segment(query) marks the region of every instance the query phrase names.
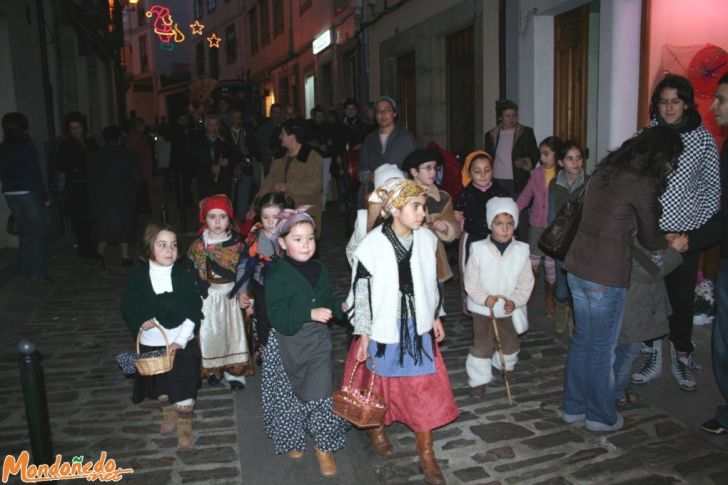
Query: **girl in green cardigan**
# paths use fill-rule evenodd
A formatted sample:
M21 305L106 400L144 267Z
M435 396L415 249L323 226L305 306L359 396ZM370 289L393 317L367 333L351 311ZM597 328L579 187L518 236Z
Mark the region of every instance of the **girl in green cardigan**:
M323 476L333 476L337 472L332 452L345 446L348 424L332 412L332 346L328 324L333 317L342 317L341 302L333 293L328 272L321 262L313 258L316 248L314 220L306 213L307 205L296 210L286 209L279 214L274 235L285 256L270 265L265 274L264 298L271 329L262 368L262 394L264 423L267 435L274 441L276 454L287 453L291 459L300 459L306 447L305 438L310 432L315 444L315 453Z
M163 418L160 433L164 435L177 432L178 449L192 449L192 432L191 428L192 412L200 383L200 353L195 334L199 328L201 317L201 301L192 275L176 262L178 256L176 235L173 229L165 224L152 223L147 226L143 238L142 257L148 262L137 267L130 277L123 293L121 309L124 318L134 338L141 332L140 343L141 354L165 348L165 342L169 342L169 350L176 354L171 372L152 376L142 376L136 373L132 399L136 404L147 398L158 399L161 405Z

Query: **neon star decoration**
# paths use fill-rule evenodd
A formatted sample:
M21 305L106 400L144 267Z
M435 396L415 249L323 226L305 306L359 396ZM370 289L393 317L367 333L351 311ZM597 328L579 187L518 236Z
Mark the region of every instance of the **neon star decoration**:
M153 27L154 32L158 37L161 43L161 48L165 50L173 50L174 46L172 42L177 43L183 42L186 38L184 34L179 28L178 24L173 21L169 8L158 5L153 5L145 15L149 18L155 16Z
M211 37L209 37L206 39L209 43L209 47L212 48L219 48L221 39L214 33L213 33Z
M203 31L205 27L204 25L199 22L199 20L195 20L194 24L190 24L190 27L193 35L203 35Z

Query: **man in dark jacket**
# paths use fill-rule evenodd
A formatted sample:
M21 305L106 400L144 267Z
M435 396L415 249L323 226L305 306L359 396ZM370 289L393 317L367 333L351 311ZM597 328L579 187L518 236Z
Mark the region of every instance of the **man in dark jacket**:
M220 127L220 119L215 115L207 115L204 122L205 126L205 135L193 139L190 151L191 162L194 166L197 179L200 200L208 196L216 194L228 194L231 186L231 168L229 162L228 146L223 140L219 133Z
M716 383L727 402L716 407L714 418L703 423L701 427L704 431L714 434L723 434L728 432L728 202L728 139L723 144L720 157L721 201L723 232L721 245L722 261L719 267L716 282L716 315L712 337L713 365ZM720 79L711 108L717 124L721 126L728 126L728 74L724 74Z
M194 175L194 167L191 166L189 155L191 135L189 125L190 121L186 113L182 112L177 115L175 122L170 127L170 142L171 146L170 157L170 168L174 176L176 201L184 207L193 207L193 199L191 189L191 182Z
M222 137L228 145L232 173L231 200L233 201L235 214L239 220L245 220L245 216L248 209L251 197L256 191L253 168L254 164L253 155L256 151L256 145L254 128L250 124L246 125L243 122L243 113L238 109L234 109L229 112L230 126L222 129Z
M539 149L532 128L522 125L518 123L518 105L511 100L498 100L496 104L496 117L499 124L485 134L484 141L484 150L494 159L493 174L496 183L510 192L512 196L517 195L525 186L528 181L530 171L539 159Z

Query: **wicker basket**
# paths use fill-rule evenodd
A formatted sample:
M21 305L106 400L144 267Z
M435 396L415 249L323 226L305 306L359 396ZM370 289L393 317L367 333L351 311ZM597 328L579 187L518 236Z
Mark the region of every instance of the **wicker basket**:
M166 334L161 326L155 322L155 326L158 327L165 341L166 349L165 355L150 357L139 357L135 363L138 373L143 376L151 376L166 373L172 370L174 359L174 353L170 353L169 345ZM141 327L136 340L136 351L140 356L140 339L142 331Z
M362 428L376 427L382 424L383 418L387 409L387 405L381 397L373 393L373 387L375 376L373 359L372 366L371 378L367 389L353 388L353 380L357 369L363 362L357 362L352 371L348 384L343 386L338 390L334 391L333 396L333 412L337 415L348 421L357 427Z

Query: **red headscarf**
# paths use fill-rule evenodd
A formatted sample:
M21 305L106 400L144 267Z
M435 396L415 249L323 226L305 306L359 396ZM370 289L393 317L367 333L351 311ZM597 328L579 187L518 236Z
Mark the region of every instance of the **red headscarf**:
M199 221L201 224L200 230L198 232L200 235L207 228L206 221L206 217L209 212L214 209L218 209L224 211L228 216L230 220L230 225L235 227L240 233L240 223L235 218L231 202L227 195L223 194L216 194L202 199L199 204L200 209L199 216Z

